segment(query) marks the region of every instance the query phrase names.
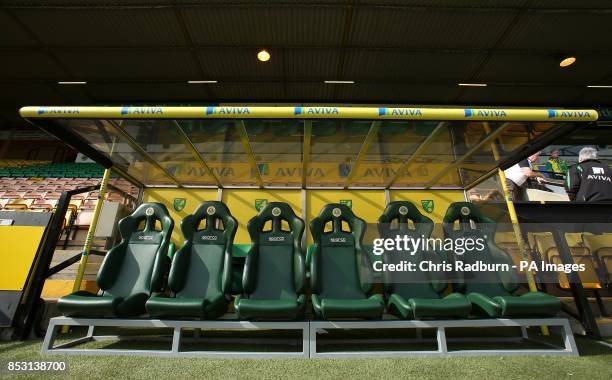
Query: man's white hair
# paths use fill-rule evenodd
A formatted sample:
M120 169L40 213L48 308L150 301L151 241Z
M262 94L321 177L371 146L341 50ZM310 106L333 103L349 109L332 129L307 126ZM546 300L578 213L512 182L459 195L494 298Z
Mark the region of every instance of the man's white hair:
M597 151L595 148L589 147L585 147L580 150L578 160L580 162L591 159L597 159Z

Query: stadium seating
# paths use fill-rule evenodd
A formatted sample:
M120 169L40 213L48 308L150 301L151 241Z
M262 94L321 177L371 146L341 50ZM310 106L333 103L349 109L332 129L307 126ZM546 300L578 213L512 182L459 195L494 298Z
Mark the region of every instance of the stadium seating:
M422 271L419 264L424 261L429 261L433 263L440 263L441 259L438 253L433 251L425 251L419 248L416 252L404 253L385 251L384 262L390 264L396 264L403 260L416 264L416 272L406 272L400 275L393 272L385 272L385 291L388 296L388 311L401 318L408 319L468 317L471 309L471 304L463 294L451 293L443 298L442 294L448 286L444 273L431 271L427 272ZM390 238L395 239L396 236L407 236L414 239L429 239L433 230L433 221L420 213L412 203L404 201L396 201L388 204L378 221L378 227L381 238ZM409 221L414 222L414 228L409 228Z
M602 280L609 289L612 285L612 234L608 233L600 234L596 235L588 233L582 235L586 247L588 247L598 261Z
M561 307L559 299L541 292L530 292L520 296L513 295L519 286L515 271L512 268L508 271L472 271L470 276L463 276L457 272L457 280L453 287L465 294L472 304L472 313L490 317L545 317L557 315ZM456 239L462 238L485 239L486 244L483 250L470 249L461 255L453 255L455 260L460 260L466 264L473 264L480 260L483 264L508 264L511 268L512 262L509 256L495 245L494 240L496 225L492 220L484 216L474 204L466 202L457 202L450 205L444 218L443 223L446 238ZM459 228L455 229L455 222L459 223Z
M288 204L280 202L271 202L247 223L247 227L252 243L251 249L247 255L243 275L243 294L236 297L235 308L237 315L240 319L282 319L291 320L300 318L304 315L305 305L304 283L305 275L301 243L304 231L304 222L298 218Z
M97 283L103 294L99 296L85 291L79 291L58 299L58 310L67 316L110 317L122 317L142 315L145 311L145 303L153 291L161 291L163 277L167 270L166 256L174 224L165 206L159 203L144 203L137 208L133 214L119 221L119 228L122 238L120 244L112 248L106 255L97 275ZM161 230L156 229L156 222L161 224Z
M54 212L62 192L100 184L103 168L96 164L70 163L50 164L46 161L6 160L0 160L0 209L7 211ZM91 223L97 199L98 191L73 195L62 227L65 233L64 247L68 245L68 240L74 239L79 229L87 230ZM138 193L138 189L126 180L121 178L111 178L110 183L127 194L135 197ZM111 202L128 203L126 196L113 190L109 190L106 194L106 200Z
M602 289L602 281L599 275L600 265L597 258L591 252L589 248L583 244L581 234L566 234L565 236L569 246L571 255L576 264L583 264L586 270L578 272L582 284L585 289ZM546 262L557 264L562 264L561 257L551 234L545 233L533 234L532 238L538 251ZM569 280L566 274L562 272L556 272L559 287L564 290L570 290L570 285Z
M40 163L28 165L14 166L6 166L2 167L0 161L0 176L5 177L41 178L101 178L103 174L104 168L97 164L93 163Z
M612 247L603 247L598 250L596 254L599 259L601 263L603 268L605 268L605 274L606 283L609 287L612 282Z
M225 204L215 201L209 201L201 204L192 215L185 217L181 223L181 230L185 240L183 247L177 251L173 258L168 281L168 287L172 292L172 296L160 295L155 295L146 302L146 309L152 317L186 317L215 319L225 313L231 296L232 272L232 246L238 223L231 215ZM201 221L205 221L205 228L199 229Z
M384 307L383 298L378 294L370 295L372 288L372 278L370 261L368 255L362 248L362 242L366 226L365 221L355 216L349 207L341 204L329 204L324 206L319 215L311 221L310 227L314 242L310 273L311 273L312 303L317 318L324 319L347 318L357 318L376 319L381 318ZM330 226L329 232L326 232L326 225ZM349 230L343 229L344 223Z

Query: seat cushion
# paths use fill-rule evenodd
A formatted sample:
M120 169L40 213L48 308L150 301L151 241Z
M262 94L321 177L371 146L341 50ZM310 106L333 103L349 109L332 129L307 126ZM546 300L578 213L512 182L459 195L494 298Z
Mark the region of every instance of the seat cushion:
M351 318L356 318L377 319L381 318L384 308L384 302L381 296L377 294L368 298L356 299L343 299L321 298L313 294L312 299L313 306L317 317L324 319Z
M150 315L155 318L165 318L169 317L178 318L198 318L215 319L224 314L227 310L228 301L223 295L212 300L203 299L203 298L170 297L163 295L157 295L150 298L146 303L146 308Z
M157 295L150 298L146 303L146 308L151 317L157 318L172 317L179 317L177 318L187 317L204 318L205 312L206 300L201 298L183 298L170 297L163 295Z
M501 296L492 298L501 306L501 316L505 317L526 316L555 316L561 309L561 304L559 298L540 292L530 292L520 296Z
M148 298L149 298L149 294L145 293L136 293L123 298L116 307L116 315L120 317L127 317L138 316L146 313L145 305Z
M228 309L229 302L232 298L221 294L216 297L210 300L208 300L205 306L205 319L216 319L220 317L226 313Z
M541 292L532 292L519 296L503 296L489 297L480 293L469 293L467 296L472 304L472 311L478 315L484 315L495 318L500 317L553 316L557 314L561 309L561 305L558 298Z
M472 306L472 313L479 316L486 316L495 318L501 316L501 306L495 301L490 297L481 293L472 292L466 295Z
M284 319L291 320L296 319L303 314L304 308L304 296L302 295L295 299L255 299L245 298L238 296L235 301L235 309L239 319Z
M412 298L408 300L397 294L392 294L389 299L388 307L390 312L404 319L438 318L451 317L467 317L471 309L471 303L464 295L457 293L452 293L443 298Z
M116 316L116 306L122 301L122 297L106 296L101 296L85 291L79 291L60 298L57 304L58 309L63 315L71 317L111 317Z
M145 293L138 293L125 297L120 297L107 294L100 296L84 291L79 291L58 299L58 308L64 316L95 317L99 318L108 317L133 317L141 315L146 312L145 305L148 295Z

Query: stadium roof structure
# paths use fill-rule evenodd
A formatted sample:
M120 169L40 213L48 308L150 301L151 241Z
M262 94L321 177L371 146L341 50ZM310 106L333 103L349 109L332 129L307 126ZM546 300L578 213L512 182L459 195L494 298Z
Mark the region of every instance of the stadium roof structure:
M508 106L587 108L612 106L611 88L586 86L612 85L611 2L594 0L439 0L361 0L272 1L254 0L5 0L0 8L0 48L2 59L0 74L0 126L24 126L16 111L19 107L30 104L67 105L159 104L278 103L390 104ZM255 58L260 49L268 49L272 58L264 64ZM563 55L575 56L577 61L569 67L559 67ZM461 84L485 84L487 86L458 86Z
M293 188L385 188L461 189L472 187L497 173L498 168L506 168L560 137L592 124L599 116L593 109L447 108L399 107L356 107L322 105L272 106L235 105L200 107L129 106L112 107L48 106L25 107L20 110L21 116L103 165L116 171L137 184L147 186Z

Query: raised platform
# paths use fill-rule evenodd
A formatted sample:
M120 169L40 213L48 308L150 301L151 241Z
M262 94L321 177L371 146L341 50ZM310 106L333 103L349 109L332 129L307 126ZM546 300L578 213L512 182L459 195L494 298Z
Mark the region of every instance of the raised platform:
M398 320L372 321L310 321L310 358L364 357L381 356L391 357L396 356L471 356L494 355L568 355L577 356L578 352L568 320L563 318L552 318L548 319L474 319L456 320L422 321L413 320L409 321ZM317 347L317 337L319 332L332 329L436 329L437 350L407 351L332 351L320 352ZM552 346L546 349L510 349L448 350L447 341L464 342L480 342L484 343L499 342L513 342L530 341L526 327L544 325L561 327L564 347L558 347ZM490 328L493 327L521 327L522 337L496 338L481 337L477 338L446 338L446 328ZM423 339L415 339L416 344Z
M185 357L238 358L296 357L301 358L337 358L382 356L386 357L409 356L525 355L579 355L568 320L561 318L535 319L477 319L434 321L414 321L392 320L370 321L316 321L292 322L270 321L260 322L225 320L205 321L142 319L96 319L57 317L51 319L42 347L42 354L115 355L139 355L152 356ZM319 350L317 338L320 333L333 329L349 330L354 329L416 329L418 337L422 329L436 329L437 350L355 351L325 351ZM181 335L182 329L223 330L301 330L301 350L294 351L186 350L181 350L181 341L186 338ZM507 349L449 350L447 344L452 338L446 338L446 328L454 328L521 327L522 336L501 338L482 337L453 339L460 342L529 342L527 327L540 325L559 326L562 333L563 347L550 346L542 349ZM77 346L88 342L115 339L121 340L126 338L119 336L99 336L94 334L96 327L159 328L172 329L171 349L144 349L78 348ZM60 326L88 326L88 331L86 336L55 346L54 343ZM264 337L256 341L268 347L277 343L278 339L269 339ZM405 342L413 341L419 343L425 340L419 339L401 339ZM206 341L223 343L223 339L209 339Z
M43 343L42 350L43 354L55 353L89 355L134 355L184 357L239 358L290 357L309 358L309 322L260 322L219 320L211 321L167 320L147 319L96 319L57 317L51 319ZM302 334L302 351L290 352L279 351L275 352L219 351L181 351L181 331L185 328L227 330L300 330ZM95 327L127 327L150 328L169 328L173 329L172 345L170 350L153 349L149 350L104 349L71 348L87 342L112 338L120 339L120 336L94 336ZM87 336L53 347L58 330L62 326L88 326Z

